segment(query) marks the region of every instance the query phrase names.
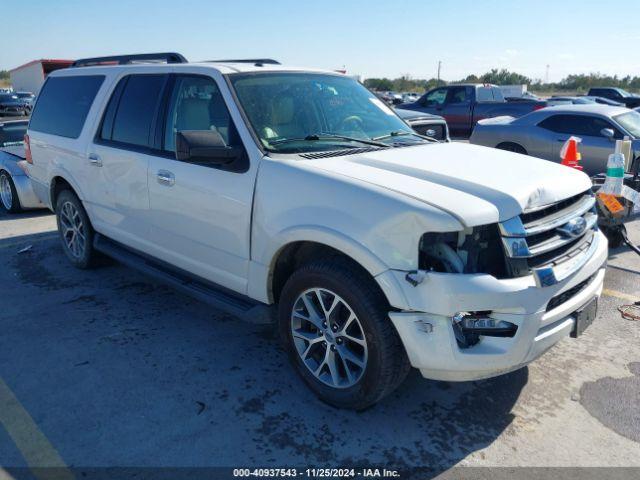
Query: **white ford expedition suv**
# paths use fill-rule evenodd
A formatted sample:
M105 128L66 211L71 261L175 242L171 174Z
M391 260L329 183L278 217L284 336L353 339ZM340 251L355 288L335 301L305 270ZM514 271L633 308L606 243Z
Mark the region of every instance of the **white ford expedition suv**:
M189 63L177 53L86 59L49 76L37 100L27 135L29 169L37 195L56 213L62 246L71 263L85 269L100 251L241 317L267 319L268 306L276 304L279 335L298 373L321 399L339 407L362 409L380 400L402 382L412 365L430 380L462 381L495 376L525 366L565 336L581 334L594 318L603 283L608 243L598 229L589 177L576 170L527 156L460 143L439 143L416 134L389 108L355 80L341 74L286 67L267 59Z

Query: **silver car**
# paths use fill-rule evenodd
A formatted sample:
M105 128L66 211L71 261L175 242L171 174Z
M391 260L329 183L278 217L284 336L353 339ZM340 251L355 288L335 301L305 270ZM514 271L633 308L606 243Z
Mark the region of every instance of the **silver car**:
M31 181L27 174L27 163L25 159L25 149L23 143L23 138L27 128L28 120L0 121L0 207L10 213L16 213L24 209L45 208L32 189Z
M560 163L560 150L567 139L573 135L583 139L579 146L582 157L581 164L587 174L592 175L604 172L609 154L613 153L616 139L622 139L625 135L634 141L632 146L635 169L640 161L640 113L626 108L595 104L589 105L563 105L544 108L515 119L511 117L499 117L480 121L476 126L470 138L471 143L522 153Z

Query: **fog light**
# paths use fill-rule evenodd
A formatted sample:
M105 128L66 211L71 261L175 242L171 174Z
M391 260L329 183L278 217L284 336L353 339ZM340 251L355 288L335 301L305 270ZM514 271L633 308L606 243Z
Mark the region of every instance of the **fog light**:
M518 327L515 324L501 320L497 320L489 317L490 312L458 312L452 318L452 322L456 339L462 348L467 348L479 342L479 336L506 337L514 337Z

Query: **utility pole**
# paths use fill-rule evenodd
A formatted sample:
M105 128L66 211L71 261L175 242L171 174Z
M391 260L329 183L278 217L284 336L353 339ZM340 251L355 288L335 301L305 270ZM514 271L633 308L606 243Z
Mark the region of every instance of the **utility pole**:
M548 84L549 82L549 72L550 66L548 63L546 66L545 83Z
M438 87L440 85L440 81L441 67L442 62L439 59L438 63L437 72L437 83Z

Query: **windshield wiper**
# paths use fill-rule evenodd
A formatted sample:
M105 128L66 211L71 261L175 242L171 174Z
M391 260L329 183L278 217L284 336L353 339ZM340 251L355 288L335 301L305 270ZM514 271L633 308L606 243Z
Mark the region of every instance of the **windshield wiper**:
M401 130L397 131L393 131L388 134L380 136L375 137L371 140L377 141L395 137L402 136L410 135L418 137L429 141L433 141L438 142L438 140L434 138L418 134L418 133Z
M318 134L311 134L304 137L287 138L276 140L272 142L268 142L272 145L279 145L292 142L303 141L337 140L340 140L354 142L358 142L363 144L387 148L390 146L374 139L369 140L337 134L329 133L320 133Z

